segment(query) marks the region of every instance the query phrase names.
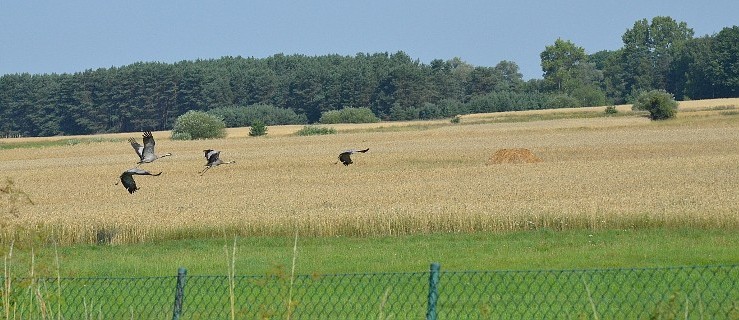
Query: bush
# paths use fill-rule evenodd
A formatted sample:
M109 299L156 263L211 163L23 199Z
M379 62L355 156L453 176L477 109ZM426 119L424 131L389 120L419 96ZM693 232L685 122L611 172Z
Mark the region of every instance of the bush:
M605 109L605 114L607 115L611 115L619 113L615 106L607 106Z
M442 117L448 117L455 116L468 113L468 112L464 104L455 99L447 98L448 99L443 99L437 102L436 105L438 108L442 110Z
M26 204L33 205L34 203L26 193L15 186L13 178L6 177L2 187L0 185L0 195L2 198L0 209L0 217L1 219L0 226L4 227L8 224L5 223L11 221L11 219L19 217L20 205Z
M297 135L301 136L318 135L335 134L338 132L333 128L328 127L308 126L304 126L302 129L296 132Z
M398 103L394 103L390 110L389 115L389 119L393 121L401 121L414 120L419 119L420 114L418 109L410 106L404 106Z
M173 132L171 136L171 139L174 140L193 140L193 139L190 133L186 132Z
M221 118L212 115L205 112L191 110L177 118L172 131L172 139L185 139L189 133L191 139L200 139L221 138L226 137L225 124Z
M254 122L253 123L250 129L249 134L251 136L262 136L267 134L267 126L261 121L258 120Z
M318 122L325 124L346 123L372 123L379 122L379 118L368 108L355 108L350 107L339 110L334 110L323 112Z
M480 113L510 111L533 110L548 108L547 103L549 96L543 93L533 92L522 93L512 92L490 92L489 94L474 96L465 104L461 110L455 113Z
M573 90L570 95L574 98L578 100L580 106L588 107L593 106L601 106L606 104L607 102L606 94L600 89L594 86L582 86L584 87L579 87Z
M308 122L305 115L297 114L294 110L290 109L280 108L265 104L255 104L247 106L236 106L220 107L209 110L207 113L217 116L223 119L227 127L243 127L252 126L256 121L260 121L266 125L304 124Z
M452 116L461 113L466 113L462 103L452 99L446 99L435 103L425 102L421 107L402 106L396 102L390 109L389 119L394 120L415 120L419 119L423 120L438 119Z
M632 110L639 110L648 111L650 114L650 119L655 120L663 120L675 117L677 110L678 102L674 100L674 96L671 94L663 90L653 90L640 94L637 98L632 107Z
M557 94L550 97L547 102L547 106L550 108L572 108L581 106L581 102L577 99L573 97L566 94Z

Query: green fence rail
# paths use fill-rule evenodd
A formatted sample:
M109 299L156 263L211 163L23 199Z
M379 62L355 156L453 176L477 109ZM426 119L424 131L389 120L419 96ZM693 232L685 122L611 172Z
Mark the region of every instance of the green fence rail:
M517 271L443 271L438 264L432 264L428 272L312 275L291 276L284 274L261 276L215 276L189 275L181 268L176 276L128 278L11 278L0 278L2 297L0 319L232 319L274 319L739 319L739 265L628 269Z

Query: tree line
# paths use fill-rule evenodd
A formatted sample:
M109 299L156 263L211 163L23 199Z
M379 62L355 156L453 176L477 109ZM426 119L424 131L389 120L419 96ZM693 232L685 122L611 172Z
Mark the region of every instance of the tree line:
M140 62L120 67L103 68L68 74L11 74L0 76L0 135L44 136L172 129L177 117L190 110L217 111L219 115L237 115L242 110L289 122L313 123L318 121L325 112L350 108L369 108L379 119L387 120L431 119L469 113L602 105L632 102L639 93L660 88L674 94L678 100L729 97L739 97L739 26L728 27L715 34L696 38L688 25L668 17L638 20L622 35L623 47L613 51L599 51L592 54L568 40L558 39L541 53L543 78L524 81L516 62L502 61L494 66L473 66L458 58L422 63L403 52L389 53L359 53L353 56L330 55L314 56L277 54L266 58L233 57L172 63Z

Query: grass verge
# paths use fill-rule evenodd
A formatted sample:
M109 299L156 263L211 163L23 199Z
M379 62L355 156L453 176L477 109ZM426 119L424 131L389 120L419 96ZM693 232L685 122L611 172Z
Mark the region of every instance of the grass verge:
M194 318L232 317L263 318L320 317L348 319L355 315L378 314L380 318L414 318L423 317L428 266L431 261L441 261L445 284L438 312L444 317L503 315L507 318L540 318L563 312L575 318L601 315L605 318L674 318L678 314L734 317L738 310L733 306L702 294L706 292L732 297L731 269L714 265L736 264L739 238L735 232L724 230L667 229L554 231L541 230L500 234L485 233L369 238L324 237L302 239L298 247L297 239L260 237L235 239L232 248L217 239L170 241L142 245L45 247L40 250L6 252L5 279L15 278L13 289L3 288L4 305L12 305L5 318L31 317L42 318L158 318L171 312L172 277L178 265L189 269L186 314ZM706 265L713 269L665 268L679 265ZM668 296L635 296L633 291L645 293L661 292ZM675 284L688 291L675 293ZM695 276L708 277L695 284ZM224 249L228 259L218 259ZM363 294L350 294L359 288Z
M554 231L547 229L506 233L441 234L367 238L333 237L303 238L295 253L291 237L261 237L239 238L234 244L240 250L230 263L236 266L235 274L254 275L289 272L294 254L298 257L294 274L314 274L427 271L430 262L440 262L443 270L508 270L565 269L707 265L739 263L739 234L733 230L714 230L657 228L633 230L580 230ZM55 248L36 249L35 266L38 275L56 276L57 262L61 277L126 277L176 275L178 267L187 267L189 275L222 275L230 272L229 261L223 260L223 239L170 241L128 245L80 245ZM26 274L31 260L29 251L16 248L11 273L17 275Z

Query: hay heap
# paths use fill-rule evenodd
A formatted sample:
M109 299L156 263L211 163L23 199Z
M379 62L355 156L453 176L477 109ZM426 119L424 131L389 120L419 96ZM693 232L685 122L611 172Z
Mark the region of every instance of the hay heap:
M517 163L534 163L543 162L543 160L535 155L529 150L524 148L514 148L510 149L501 149L494 153L489 160L489 164Z

